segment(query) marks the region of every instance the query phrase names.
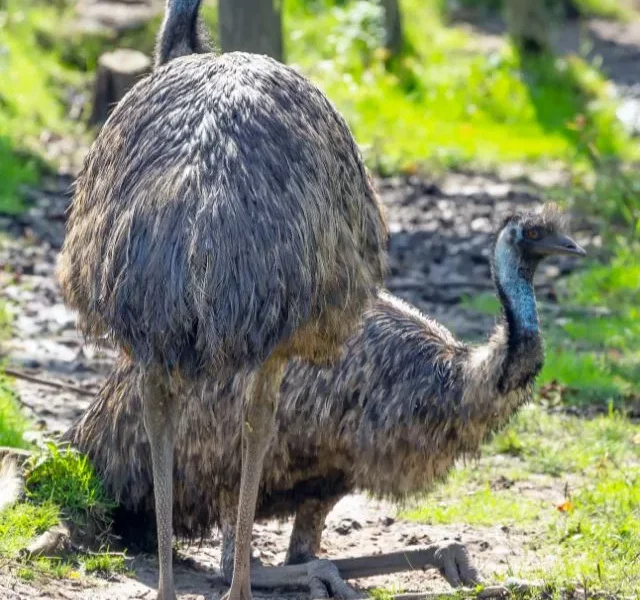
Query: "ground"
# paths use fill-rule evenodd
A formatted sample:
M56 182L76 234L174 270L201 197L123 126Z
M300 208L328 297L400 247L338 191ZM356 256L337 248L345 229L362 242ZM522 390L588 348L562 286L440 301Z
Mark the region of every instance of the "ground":
M620 330L631 331L636 314L599 313L588 305L570 312L562 299L577 292L564 278L579 266L572 260L557 260L544 265L536 282L552 358L540 382L543 390L537 401L488 447L479 461L461 466L446 486L403 507L357 495L345 498L329 516L321 555L335 558L410 548L435 542L460 541L467 544L474 560L492 582L514 575L536 581L582 582L584 590L605 588L610 598L640 587L640 576L629 538L639 534L638 525L624 520L625 513L633 517L640 497L637 481L640 461L640 428L631 418L640 414L633 383L638 377L638 356L616 363L615 377L601 355L628 352L627 338L591 350L579 327L613 315L621 320ZM376 179L391 227L389 289L424 310L466 340L481 340L495 322L488 263L492 232L503 217L517 209L533 207L570 182L567 168L554 157L545 163L496 165L490 172L460 169L426 175L409 160L403 162L401 175ZM77 386L86 391L96 390L110 369L115 354L85 346L75 331L75 316L64 308L52 274L64 233L64 221L74 166L28 187L31 208L15 216L0 216L0 227L8 233L0 238L0 299L13 317L11 338L3 347L9 365L38 378ZM128 574L64 577L23 576L14 558L1 558L0 597L13 599L44 598L153 598L158 573L155 558L141 555L127 558ZM589 23L592 53L603 56L603 70L627 100L627 126L633 127L640 47L640 24L594 20ZM91 401L87 395L18 378L12 382L36 435L62 433ZM218 575L219 541L216 536L200 545L180 548L175 578L180 599L219 598L225 589ZM382 588L388 591L448 591L448 586L437 572L410 572L356 583L368 589ZM253 544L265 562L275 564L283 560L291 523L257 524ZM596 257L605 257L602 220L580 211L572 224L577 240ZM458 17L483 52L491 52L505 42L498 20L470 21L462 12ZM576 335L575 348L585 355L566 366L557 333ZM559 52L575 51L579 45L579 27L572 23L556 40ZM517 144L497 136L496 151L500 159L518 151ZM537 133L553 152L565 152L566 140ZM76 145L69 154L82 154L87 140L69 136ZM627 416L619 416L607 401L624 404ZM366 138L369 130L356 120L354 129ZM410 143L403 149L411 153L422 149ZM602 497L617 498L615 506L606 504ZM610 531L594 531L608 520ZM604 547L612 557L597 557ZM51 141L55 153L60 140L54 137ZM294 598L304 594L276 594Z

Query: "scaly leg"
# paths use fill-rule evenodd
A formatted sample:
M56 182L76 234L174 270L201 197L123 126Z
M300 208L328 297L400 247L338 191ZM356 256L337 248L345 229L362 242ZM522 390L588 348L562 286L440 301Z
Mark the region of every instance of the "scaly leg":
M150 445L151 453L156 511L159 570L158 600L175 600L172 564L172 517L173 495L173 463L174 429L179 409L161 378L161 373L146 373L141 380L144 414L144 422Z
M245 419L243 425L243 439L242 470L236 526L234 564L231 587L223 600L251 600L250 579L251 537L264 459L272 435L275 429L275 417L280 386L284 371L284 362L275 358L270 358L255 375L247 391Z
M343 495L322 499L311 499L303 501L297 508L293 529L286 558L285 564L300 564L316 559L320 551L321 538L327 516Z

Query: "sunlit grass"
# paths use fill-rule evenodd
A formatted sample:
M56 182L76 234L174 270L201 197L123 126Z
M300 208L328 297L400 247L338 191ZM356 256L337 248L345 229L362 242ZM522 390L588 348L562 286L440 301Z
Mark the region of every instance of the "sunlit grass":
M125 555L111 553L102 548L96 552L83 552L69 553L62 557L46 557L33 559L22 556L22 551L39 535L63 521L71 522L82 531L90 527L95 533L97 539L109 531L111 523L111 512L117 505L106 494L100 481L87 457L72 449L59 447L52 443L36 449L25 442L23 435L28 425L26 418L21 415L15 394L6 380L0 374L0 446L21 447L31 447L34 453L25 466L25 498L6 507L0 513L0 557L11 559L16 567L15 573L26 581L44 577L75 578L85 574L107 576L126 571Z
M509 47L491 56L484 56L473 50L470 38L462 30L441 25L437 2L403 1L410 50L390 71L386 66L386 56L380 52L381 38L367 2L352 2L340 6L326 0L309 3L292 2L288 15L288 60L298 65L325 89L346 117L370 159L392 169L431 159L447 164L468 161L489 164L507 161L585 158L579 134L571 125L578 115L586 117L588 127L597 132L596 147L603 154L626 154L629 150L628 142L616 121L604 79L592 68L576 57L554 60L548 58L528 59L523 63Z
M635 593L640 582L637 539L640 532L640 426L615 412L592 419L548 413L540 406L533 405L524 410L508 428L487 445L484 459L456 472L448 483L440 487L417 507L402 513L403 518L429 523L466 523L477 526L509 526L527 530L532 557L539 557L544 569L539 568L535 559L515 573L518 577L543 580L561 588L587 584L592 589L603 589L610 593ZM535 491L555 482L565 482L568 495L561 503ZM513 489L492 489L491 484L502 479L513 482Z

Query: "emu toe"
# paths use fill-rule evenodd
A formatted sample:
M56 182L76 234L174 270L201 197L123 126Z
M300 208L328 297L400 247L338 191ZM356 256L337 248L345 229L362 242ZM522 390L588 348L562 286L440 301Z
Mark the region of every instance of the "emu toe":
M324 598L333 598L341 600L354 600L365 596L361 594L342 579L336 566L331 561L323 559L318 559L308 563L310 598L313 600Z
M441 573L452 587L473 586L483 582L483 578L479 571L472 563L467 548L463 544L457 543L444 544L436 551L434 556L436 565Z

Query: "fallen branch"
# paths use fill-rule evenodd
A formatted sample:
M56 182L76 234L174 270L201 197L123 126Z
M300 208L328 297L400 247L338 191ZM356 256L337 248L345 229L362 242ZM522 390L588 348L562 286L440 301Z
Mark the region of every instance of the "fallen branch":
M30 374L24 371L12 368L4 368L4 373L8 376L53 388L71 392L88 397L93 397L95 392L70 384L56 381Z

